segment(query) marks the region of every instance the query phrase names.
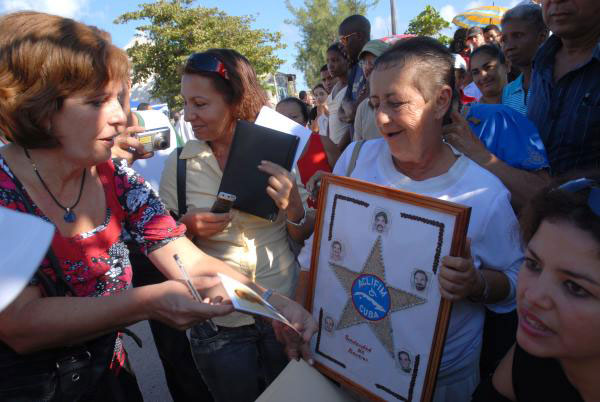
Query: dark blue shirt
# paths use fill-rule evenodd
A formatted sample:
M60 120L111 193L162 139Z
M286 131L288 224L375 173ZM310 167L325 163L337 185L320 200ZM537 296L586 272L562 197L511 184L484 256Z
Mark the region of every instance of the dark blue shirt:
M345 98L349 99L354 102L358 97L366 83L363 71L359 63L355 63L354 65L350 67L348 75L347 89L346 91Z
M553 34L539 49L534 60L533 71L528 98L528 116L537 127L545 146L553 175L561 174L571 170L596 168L600 168L600 42L596 45L591 59L563 76L555 83L553 77L556 53L562 45L561 39Z
M359 63L355 63L354 65L350 67L348 74L347 90L344 96L344 100L350 100L351 102L355 102L366 84L366 80L362 69ZM350 124L350 128L349 126L351 137L349 138L354 138L354 124Z

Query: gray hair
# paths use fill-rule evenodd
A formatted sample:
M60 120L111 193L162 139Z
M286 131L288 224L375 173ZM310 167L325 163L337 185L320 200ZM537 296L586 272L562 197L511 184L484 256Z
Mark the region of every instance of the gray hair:
M454 64L454 58L451 52L445 46L435 39L424 36L419 36L399 40L374 61L374 70L383 70L393 67L397 67L405 68L408 66L415 66L418 73L413 75L414 85L421 93L424 99L428 101L434 95L435 91L445 85L453 89L455 88Z
M548 31L543 19L542 9L539 5L530 3L531 4L524 4L516 6L505 13L501 21L501 25L514 20L522 21L527 23L537 32Z

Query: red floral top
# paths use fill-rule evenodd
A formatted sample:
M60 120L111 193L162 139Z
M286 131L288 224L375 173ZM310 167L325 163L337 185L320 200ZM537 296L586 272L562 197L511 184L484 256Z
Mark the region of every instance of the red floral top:
M63 271L65 278L71 285L77 296L83 297L90 296L94 297L111 295L130 287L132 273L128 249L124 241L124 229L141 249L146 254L161 247L171 241L184 235L186 226L176 223L169 214L158 196L144 179L126 164L124 160L106 161L96 167L104 189L107 207L105 221L94 230L71 237L64 237L56 230L52 243L52 249ZM0 206L26 212L28 211L16 189L18 188L25 197L29 197L21 183L12 172L4 159L0 155ZM57 280L47 258L41 264L42 271L53 280ZM30 198L28 199L38 216L49 221ZM38 284L34 277L30 284Z

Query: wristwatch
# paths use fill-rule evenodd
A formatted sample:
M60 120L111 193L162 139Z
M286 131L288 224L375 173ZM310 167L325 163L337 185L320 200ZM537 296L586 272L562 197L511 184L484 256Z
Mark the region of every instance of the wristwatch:
M307 209L303 208L303 216L298 223L294 222L286 218L286 222L296 227L302 227L304 224L306 220L307 214L306 215L306 210Z

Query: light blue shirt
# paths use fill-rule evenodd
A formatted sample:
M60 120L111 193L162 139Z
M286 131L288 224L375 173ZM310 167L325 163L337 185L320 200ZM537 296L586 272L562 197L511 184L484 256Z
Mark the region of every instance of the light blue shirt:
M520 113L525 116L527 115L527 107L528 95L523 88L523 74L520 74L516 79L505 86L503 90L502 99L502 104L510 107L516 110Z

